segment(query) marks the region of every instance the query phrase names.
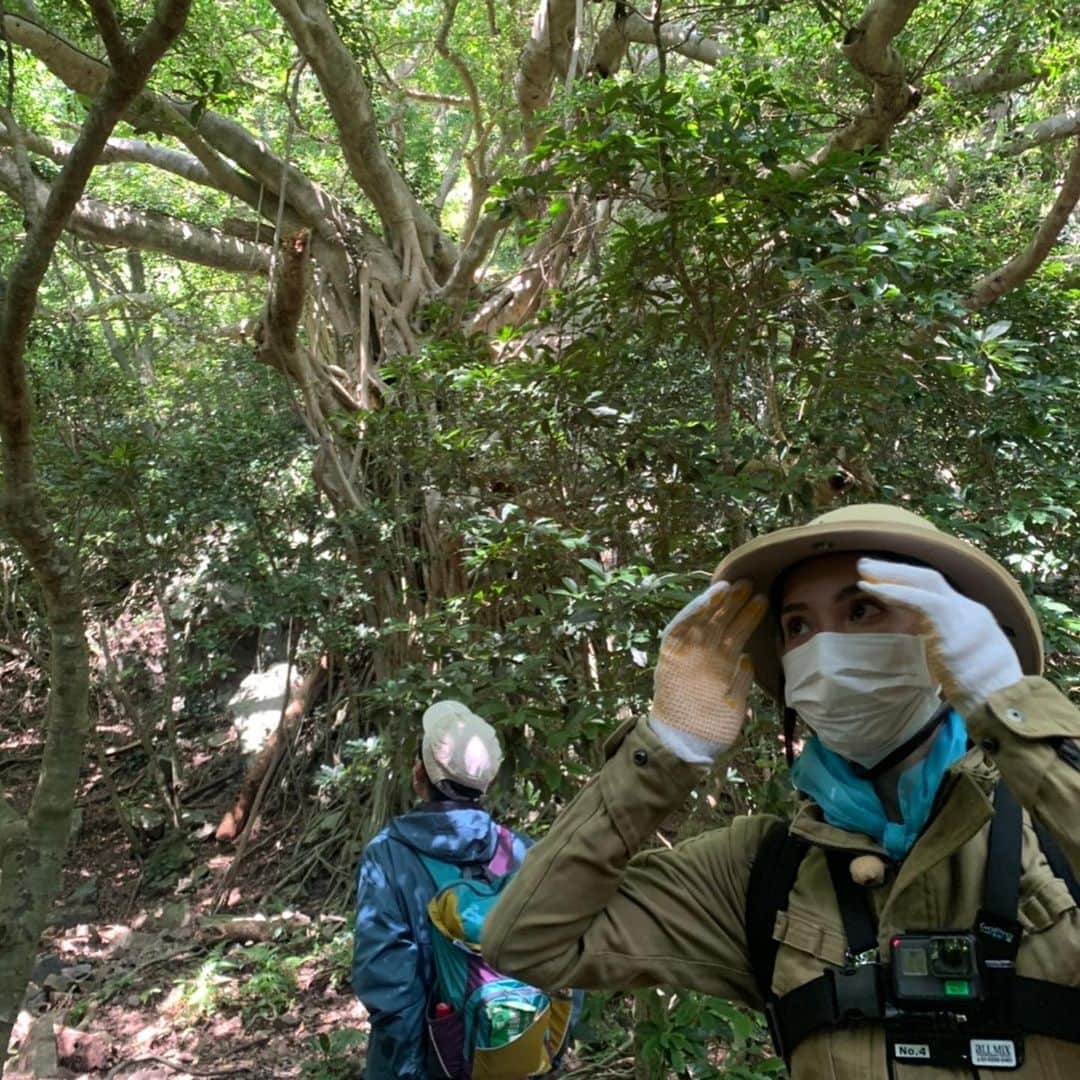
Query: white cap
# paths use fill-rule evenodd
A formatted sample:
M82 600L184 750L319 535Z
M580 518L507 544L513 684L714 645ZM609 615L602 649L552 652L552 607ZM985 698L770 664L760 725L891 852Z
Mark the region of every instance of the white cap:
M438 702L427 709L423 715L422 759L430 781L438 787L443 780L449 780L463 787L484 793L496 775L502 762L502 752L496 732L485 720L472 712L462 702L447 700Z

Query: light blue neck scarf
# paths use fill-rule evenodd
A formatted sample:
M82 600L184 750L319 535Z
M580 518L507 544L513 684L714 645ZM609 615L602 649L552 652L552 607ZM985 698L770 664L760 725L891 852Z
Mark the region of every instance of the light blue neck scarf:
M951 709L934 738L929 753L905 771L898 780L898 801L902 822L890 822L872 782L856 775L847 761L824 746L816 736L811 738L792 768L791 777L796 788L813 799L822 809L826 822L848 831L863 833L878 841L892 859L899 861L906 856L926 823L942 780L948 768L966 752L967 734L963 719Z

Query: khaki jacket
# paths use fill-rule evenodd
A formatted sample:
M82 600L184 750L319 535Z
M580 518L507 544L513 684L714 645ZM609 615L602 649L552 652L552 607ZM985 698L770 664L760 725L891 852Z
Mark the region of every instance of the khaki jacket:
M498 969L540 986L615 989L662 985L695 990L761 1008L746 950L744 906L750 871L760 841L775 819L763 814L740 818L669 849L637 853L703 776L700 769L677 760L642 721L622 726L607 744L607 762L557 819L547 836L533 848L484 927L484 956ZM1080 772L1056 750L1052 737L1080 738L1080 713L1044 679L1029 677L995 695L967 723L976 746L947 773L936 813L902 864L891 865L884 885L871 891L879 922L879 944L886 956L889 937L900 931L972 928L982 899L992 792L999 771L1026 810L1020 912L1023 934L1017 962L1019 975L1080 987L1080 914L1066 887L1050 870L1029 824L1032 813L1051 831L1080 877ZM772 989L780 996L844 962L845 933L822 849L885 855L871 839L824 824L819 807L807 802L794 817L792 831L812 842L790 897L790 909L778 915L773 936L780 942ZM792 1060L792 1080L888 1080L884 1032L879 1026L820 1031L798 1046ZM1024 1066L1005 1075L1020 1080L1080 1080L1080 1044L1028 1035ZM894 1063L895 1080L971 1080L972 1072Z

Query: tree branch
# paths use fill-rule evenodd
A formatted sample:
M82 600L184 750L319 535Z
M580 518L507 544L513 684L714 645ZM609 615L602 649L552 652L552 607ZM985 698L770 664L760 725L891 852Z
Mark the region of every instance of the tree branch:
M635 12L629 14L622 23L622 32L629 42L658 46L666 52L673 52L693 60L713 66L722 58L736 54L734 49L703 33L693 23L681 21L664 22L660 27L658 44L656 29L651 22Z
M418 101L455 107L469 107L471 101L465 97L432 93L422 91L394 84L397 89L405 96Z
M448 45L449 32L452 27L459 0L444 0L445 6L444 18L435 40L435 48L444 59L455 69L466 91L473 117L473 129L477 147L482 147L485 138L483 110L478 89L472 74L463 58Z
M76 322L93 319L99 320L104 332L109 326L114 311L127 323L129 315L148 322L152 317L159 317L178 334L203 342L216 343L224 339L242 342L254 339L261 320L255 317L247 317L237 322L208 329L201 325L197 318L190 318L154 294L143 292L118 293L107 295L101 294L101 282L94 285L95 299L92 304L73 309L41 311L51 320ZM126 373L134 377L135 372L122 348L113 356ZM93 271L84 266L88 279L93 275Z
M1009 155L1017 155L1029 149L1072 136L1080 133L1080 109L1061 114L1028 124L1010 137L1009 141L1002 148L1003 153Z
M281 259L271 283L271 289L267 299L262 333L259 344L259 360L285 371L290 365L289 358L297 346L297 333L306 293L310 259L309 237L305 231L282 240Z
M611 21L607 24L597 37L587 71L606 79L617 73L625 57L630 41L624 30L628 15L617 9Z
M109 0L85 0L91 10L100 36L104 44L112 66L120 71L131 61L131 51L117 20L115 12Z
M994 68L985 68L970 76L947 78L941 81L950 90L959 94L980 96L1006 93L1044 78L1042 72L1032 69L998 70Z
M21 128L11 111L5 107L0 109L0 118L5 126L3 130L6 143L12 147L22 194L21 202L25 219L31 227L36 220L45 194L38 189L28 154L29 137Z
M163 54L183 26L191 0L171 0L160 4L156 15L141 34L123 71L114 71L108 78L59 176L53 185L41 214L12 269L3 312L0 340L5 356L21 357L38 289L64 225L80 199L94 165L114 126L140 91L153 66ZM0 373L14 378L6 362L0 365ZM5 409L0 415L14 423L14 414Z
M841 47L853 68L872 82L872 101L857 113L852 121L835 132L807 163L789 168L789 172L796 177L804 175L838 151L856 151L871 146L884 145L894 127L918 104L920 93L906 82L904 62L892 43L896 36L903 30L920 0L872 0L859 21L848 30Z
M272 221L273 217L271 200L260 196L259 185L226 164L192 129L186 142L202 151L198 157L136 139L112 139L106 144L97 165L126 164L145 164L164 172L171 173L187 181L235 196ZM25 132L24 136L27 148L62 165L70 155L71 145L58 140ZM10 125L0 128L0 145L14 145L13 133ZM293 212L286 216L290 226L300 227L301 221ZM0 110L0 119L6 119Z
M262 188L254 209L272 218L284 176L289 213L284 217L285 228L292 230L295 217L313 232L313 254L329 269L335 281L346 282L351 274L343 237L348 236L351 248L371 266L372 275L395 291L401 287L401 264L383 241L356 216L294 166L286 163L238 123L207 109L198 116L198 134L227 159L237 164ZM51 30L23 17L7 15L3 22L9 38L28 50L74 91L91 96L100 92L110 69ZM139 126L184 140L191 131L194 106L143 90L126 113L129 120ZM191 179L209 180L208 186L221 190L209 171L196 172L189 161L178 168L182 156L164 148L155 148L155 154L145 162L184 175L184 169L191 169ZM203 262L202 250L216 257L213 245L207 248L199 242L203 230L194 230L194 251L179 238L169 235L169 248L150 243L145 249L168 251L194 262ZM115 229L111 238L94 236L106 243L121 244L126 242ZM137 140L115 140L119 146L127 145L135 155ZM209 264L244 271L248 265L216 263ZM264 273L261 254L255 268Z
M353 179L371 201L390 236L395 239L408 264L411 246L417 243L425 260L440 279L448 275L456 255L455 246L441 231L429 214L419 205L404 179L390 162L380 140L370 93L361 71L341 39L322 0L272 0L302 54L315 73L341 138L341 148Z
M263 204L269 206L278 193L284 168L291 210L330 245L340 242L344 212L339 203L293 166L288 166L261 141L256 139L240 125L207 109L198 118L198 133L219 152L245 170L264 191ZM109 75L109 68L50 29L22 17L9 14L3 19L8 38L29 51L71 89L91 97L100 93ZM133 124L183 140L190 138L193 106L145 90L133 102L125 115ZM393 258L369 231L361 229L358 219L351 219L351 224L365 232L372 248L383 247L382 262ZM221 189L208 170L197 176L211 179L209 186ZM146 163L165 168L164 159L155 159ZM161 149L161 153L175 155L174 151ZM174 165L178 159L174 156L169 159ZM180 169L167 169L185 175Z
M75 205L68 216L66 227L77 236L111 246L122 246L165 253L186 261L238 272L264 274L269 271L270 251L269 246L254 244L150 210L135 211L115 206L84 196ZM16 166L10 154L0 154L0 189L20 204L23 197ZM34 176L36 198L44 202L47 189L43 181Z
M1033 240L1025 249L1002 266L977 282L965 305L971 311L979 311L1022 284L1031 277L1046 258L1062 232L1080 198L1080 138L1077 138L1061 188L1049 212L1037 231Z
M217 188L206 169L193 157L184 153L136 139L115 138L108 141L102 151L96 166L126 163L146 164L194 183ZM23 138L28 150L62 165L71 154L72 144L30 132L23 132ZM13 146L14 142L11 132L5 127L0 127L0 145Z
M516 94L524 125L526 150L532 150L539 137L535 127L535 114L548 104L556 76L565 77L572 51L576 14L576 0L540 0L533 22L531 35L522 50L515 82Z
M438 212L441 213L451 190L457 182L461 172L461 164L467 148L468 135L456 144L446 165L438 192L433 203Z
M466 246L462 249L453 271L441 291L441 295L450 302L461 300L469 294L475 282L475 275L492 249L498 237L510 219L498 212L489 212L480 218Z

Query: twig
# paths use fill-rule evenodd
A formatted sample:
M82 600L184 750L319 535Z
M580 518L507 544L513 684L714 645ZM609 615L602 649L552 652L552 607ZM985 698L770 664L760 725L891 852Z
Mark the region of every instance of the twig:
M667 57L662 39L662 27L663 23L662 12L662 0L653 0L652 10L650 14L650 21L653 27L657 54L657 59L659 70L659 81L662 85L666 80Z
M242 762L238 760L234 766L220 776L190 791L185 793L185 805L189 810L198 808L196 800L215 791L226 784L231 783L242 770Z
M123 910L122 921L126 922L130 917L139 893L144 877L144 869L141 863L132 888L131 894Z
M142 740L135 740L131 742L120 746L108 747L105 751L105 755L109 758L121 756L126 754L135 749L145 749Z
M156 1064L164 1066L177 1072L199 1077L214 1077L248 1075L254 1075L256 1070L255 1065L243 1065L232 1068L216 1070L196 1070L185 1064L177 1063L158 1056L150 1056L138 1058L129 1059L113 1067L106 1076L106 1080L111 1080L124 1070L137 1066Z
M99 1004L105 1004L117 995L123 987L130 985L137 975L161 964L198 952L207 952L203 946L192 947L189 943L180 948L155 957L140 964L123 973L112 988L106 987L102 993Z
M123 805L95 721L90 728L89 738L95 754L108 797L120 825L129 843L132 852L138 861L140 843Z
M603 1057L584 1063L579 1067L568 1071L565 1076L579 1078L599 1072L606 1067L612 1064L625 1055L632 1049L633 1041L632 1037L626 1039L620 1046Z
M103 791L91 796L84 795L81 800L80 805L94 805L108 799L110 794L106 791ZM140 784L144 778L141 773L129 781L117 786L117 793L124 794L132 790ZM90 791L95 784L91 784Z
M0 769L29 765L39 765L43 748L43 744L37 744L37 750L31 754L0 759Z

